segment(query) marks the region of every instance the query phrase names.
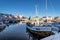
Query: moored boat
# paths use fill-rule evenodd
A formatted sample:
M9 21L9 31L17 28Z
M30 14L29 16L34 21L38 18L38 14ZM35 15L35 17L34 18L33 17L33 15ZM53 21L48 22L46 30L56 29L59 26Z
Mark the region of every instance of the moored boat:
M26 23L27 27L26 27L27 29L31 34L35 35L36 37L43 37L43 38L54 34L54 33L59 31L59 28L58 27L56 27L54 25L52 25L53 22L52 22L52 18L47 16L42 19L42 18L39 17L39 16L37 15L38 13L37 13L37 6L36 6L36 16L35 17L31 17L29 18L30 21ZM46 13L47 13L47 8L46 8ZM47 3L46 3L46 7L47 7ZM46 0L46 2L48 1ZM45 19L43 20L43 19ZM51 19L51 20L50 20Z

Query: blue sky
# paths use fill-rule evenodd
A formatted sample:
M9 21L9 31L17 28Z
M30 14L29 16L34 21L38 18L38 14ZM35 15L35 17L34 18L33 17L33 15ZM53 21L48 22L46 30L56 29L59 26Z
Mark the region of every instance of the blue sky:
M43 16L45 16L45 9L46 11L45 6L45 1L47 0L0 0L0 13L4 13L13 14L21 14L28 17L31 16L35 16L35 6L37 3L38 7L38 15L42 17ZM48 14L46 15L54 17L55 16L60 16L60 0L48 0Z

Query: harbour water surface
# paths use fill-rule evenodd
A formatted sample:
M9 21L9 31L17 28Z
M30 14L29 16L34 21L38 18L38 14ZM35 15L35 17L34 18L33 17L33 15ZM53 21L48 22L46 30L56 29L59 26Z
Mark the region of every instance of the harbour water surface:
M6 26L4 30L0 32L0 40L28 40L28 37L26 31L26 25L24 24L20 25L22 24L15 24L7 26Z

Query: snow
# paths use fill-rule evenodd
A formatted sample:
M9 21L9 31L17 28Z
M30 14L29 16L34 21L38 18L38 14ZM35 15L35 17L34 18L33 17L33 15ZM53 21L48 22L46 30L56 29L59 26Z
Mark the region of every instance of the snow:
M45 38L41 39L42 40L60 40L60 33L55 33L55 34Z

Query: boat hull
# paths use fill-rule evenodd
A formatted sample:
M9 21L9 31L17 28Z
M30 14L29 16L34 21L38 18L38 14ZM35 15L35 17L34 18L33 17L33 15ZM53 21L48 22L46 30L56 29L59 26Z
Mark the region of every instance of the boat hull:
M50 31L38 31L32 30L27 27L26 26L27 31L33 35L34 37L39 38L44 38L54 34L55 33L53 33Z

